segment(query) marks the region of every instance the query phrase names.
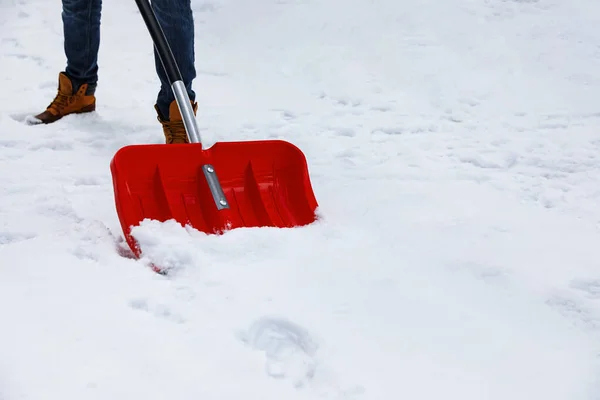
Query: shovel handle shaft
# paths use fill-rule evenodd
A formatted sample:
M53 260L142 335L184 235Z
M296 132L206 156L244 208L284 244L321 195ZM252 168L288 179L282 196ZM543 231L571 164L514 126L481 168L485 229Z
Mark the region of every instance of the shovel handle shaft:
M135 0L140 12L149 32L162 64L171 85L177 81L182 81L182 76L173 56L172 51L151 5L148 0Z
M192 108L190 99L188 94L181 74L165 35L148 0L135 0L139 10L150 34L162 65L166 73L179 109L181 113L184 125L191 143L202 143L200 132L196 122L195 115Z

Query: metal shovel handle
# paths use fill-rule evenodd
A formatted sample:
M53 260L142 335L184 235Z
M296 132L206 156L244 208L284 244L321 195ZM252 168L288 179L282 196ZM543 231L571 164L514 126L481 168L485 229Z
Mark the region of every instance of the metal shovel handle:
M165 35L148 0L135 0L140 12L152 38L153 42L174 94L175 99L178 105L189 140L193 143L202 143L201 137L200 133L186 88L181 74Z

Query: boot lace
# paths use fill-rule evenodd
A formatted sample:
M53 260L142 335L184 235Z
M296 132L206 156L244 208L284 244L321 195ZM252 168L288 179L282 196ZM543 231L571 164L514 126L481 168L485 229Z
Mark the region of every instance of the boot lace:
M167 130L166 134L167 138L167 144L178 143L188 143L188 139L187 134L183 121L171 121L164 124Z
M63 94L59 91L56 96L52 102L47 108L57 115L61 113L66 107L74 102L76 96L71 96Z

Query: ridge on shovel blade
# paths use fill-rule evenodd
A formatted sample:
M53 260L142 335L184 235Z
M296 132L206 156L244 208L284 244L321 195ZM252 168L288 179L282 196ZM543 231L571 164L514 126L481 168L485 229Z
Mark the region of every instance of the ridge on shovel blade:
M111 161L111 168L117 213L127 242L136 257L140 257L142 251L130 233L133 226L138 226L145 218L163 222L171 219L209 234L219 234L226 230L242 227L292 227L306 225L315 221L317 204L311 185L306 160L303 153L295 146L288 142L277 140L218 142L208 149L203 149L201 143L132 145L119 149ZM217 174L228 207L216 206L220 202L212 195L206 174Z

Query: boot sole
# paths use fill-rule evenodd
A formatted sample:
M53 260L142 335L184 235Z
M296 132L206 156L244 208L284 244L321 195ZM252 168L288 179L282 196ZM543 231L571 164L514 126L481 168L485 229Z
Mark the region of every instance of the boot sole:
M80 114L87 113L95 111L96 105L95 103L92 104L84 107L77 111L71 112L67 114L58 116L58 117L51 119L44 120L37 118L35 118L37 123L31 123L31 121L30 120L30 124L34 125L39 124L50 124L55 122L59 120L68 115L76 114Z

